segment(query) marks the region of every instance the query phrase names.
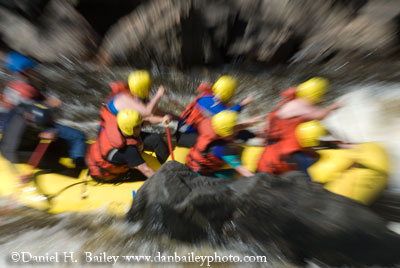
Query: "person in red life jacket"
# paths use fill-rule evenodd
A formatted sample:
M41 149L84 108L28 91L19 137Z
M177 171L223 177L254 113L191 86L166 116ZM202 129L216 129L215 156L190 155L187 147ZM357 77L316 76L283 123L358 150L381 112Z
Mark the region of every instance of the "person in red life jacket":
M180 117L177 134L177 145L190 148L196 143L197 138L199 135L197 128L199 123L203 121L206 118L210 118L220 112L226 110L240 112L243 107L252 102L253 98L250 96L244 99L241 103L229 108L227 104L233 96L237 87L237 80L230 76L222 76L213 84L207 83L205 82L201 83L198 89L199 94L187 107Z
M125 82L118 81L111 83L112 93L106 98L105 105L100 112L100 129L106 120L104 115L110 113L116 116L118 112L124 109L131 109L139 112L143 119L145 121L151 124L169 123L173 117L167 114L161 116L155 115L158 111L157 106L160 100L165 93L165 90L163 86L160 87L152 99L148 102L149 89L151 85L151 79L149 73L143 70L139 70L131 73L128 79L129 89ZM164 163L169 155L168 147L159 134L151 133L141 132L141 136L145 147L149 148L155 151L157 158L160 163Z
M108 114L103 127L100 131L96 140L89 148L86 158L90 171L90 175L96 179L108 181L119 178L129 171L131 168L135 167L148 178L154 174L154 170L150 168L144 160L141 155L143 148L143 144L140 135L142 124L142 117L139 112L129 109L123 109L115 116L111 113Z
M117 114L119 110L126 109L132 109L138 111L145 121L149 119L147 118L153 116L157 108L157 106L162 97L165 93L165 89L161 85L152 99L148 101L149 91L151 85L151 81L150 74L146 71L142 70L138 70L131 73L128 78L129 90L120 82L112 84L113 92L111 97L106 104L111 112L114 114Z
M17 52L9 52L4 57L4 64L7 69L12 72L12 79L2 90L0 96L0 130L2 131L11 115L10 112L15 107L22 103L27 104L32 103L35 101L42 101L44 98L32 85L33 80L37 81L34 69L37 65L35 62L28 58Z
M36 88L42 88L43 82L37 72L33 69L37 64L30 59L17 52L10 52L4 57L4 61L6 68L14 73L13 80L7 84L2 93L2 107L5 114L3 123L4 127L3 131L3 135L0 146L0 150L3 156L13 164L21 160L18 156L18 150L22 142L28 138L26 134L27 128L45 131L40 134L40 138L56 139L57 138L68 143L69 150L68 153L76 167L76 171L71 171L77 174L85 166L86 140L86 135L82 131L56 123L51 119L53 110L61 106L62 102L55 96L46 97L39 92Z
M295 130L298 124L312 120L320 120L326 117L332 111L342 106L342 103L335 103L325 109L321 109L316 106L322 99L328 86L328 82L325 78L314 77L295 88L290 88L280 94L284 98L268 116L266 126L263 132L265 139L266 147L258 163L257 171L261 171L279 175L292 170L296 170L300 168L301 163L308 162L303 159L307 156L302 153L302 148L295 135Z
M254 174L242 165L238 152L233 143L233 137L237 119L237 112L226 110L217 114L210 119L208 118L199 123L198 129L199 133L199 136L195 144L191 149L187 157L187 166L199 174L205 176L224 177L228 177L232 178L234 175L233 171L238 172L241 176L250 177L254 175ZM232 169L222 170L222 166L227 163Z

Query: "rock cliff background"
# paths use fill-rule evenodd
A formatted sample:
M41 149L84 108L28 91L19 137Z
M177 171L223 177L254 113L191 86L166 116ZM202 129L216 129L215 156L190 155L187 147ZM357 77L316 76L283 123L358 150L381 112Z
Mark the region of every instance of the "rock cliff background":
M183 68L199 65L210 65L228 63L248 64L255 63L270 66L280 63L319 63L330 62L345 63L349 61L392 59L398 57L400 41L400 2L396 0L258 0L120 0L0 0L0 37L3 49L12 48L44 62L55 62L62 58L73 60L90 60L100 64L117 65L128 64L139 67L147 67L153 64Z

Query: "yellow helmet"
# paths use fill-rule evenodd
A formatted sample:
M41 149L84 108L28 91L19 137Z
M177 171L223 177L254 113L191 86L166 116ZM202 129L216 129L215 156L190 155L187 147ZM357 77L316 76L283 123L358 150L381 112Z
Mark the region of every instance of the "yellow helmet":
M230 76L222 76L215 82L212 88L212 90L214 94L219 100L223 102L227 102L231 99L235 92L235 90L237 86L237 80L234 78Z
M319 144L319 139L320 137L325 135L326 131L324 127L322 126L318 120L314 120L299 124L296 128L295 133L295 134L299 143L302 147L311 147L318 146Z
M139 112L129 109L124 109L120 111L119 111L117 115L117 120L118 126L121 131L128 136L132 136L134 132L134 128L142 123L142 117Z
M151 80L150 76L148 72L144 70L140 70L132 72L129 76L128 81L128 82L131 93L142 99L146 99L148 97L149 93L149 89L151 84Z
M232 135L234 130L234 126L236 125L237 117L237 112L229 111L230 110L226 110L221 112L220 112L212 117L212 126L215 132L220 136L224 137Z
M326 92L329 83L327 79L319 77L314 77L303 83L299 85L298 86L296 92L296 97L299 98L303 98L314 104L320 102L322 98L322 97Z

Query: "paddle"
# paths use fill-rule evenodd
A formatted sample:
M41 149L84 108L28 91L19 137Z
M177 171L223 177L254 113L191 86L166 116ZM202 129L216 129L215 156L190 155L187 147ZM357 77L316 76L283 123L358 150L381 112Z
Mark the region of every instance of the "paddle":
M46 151L52 141L51 139L41 139L35 150L32 154L28 162L28 165L31 165L33 170L36 168ZM32 172L31 174L21 176L21 181L24 183L28 181L28 179L32 176Z
M44 154L52 141L52 140L45 139L41 139L39 143L35 150L32 154L28 162L26 162L34 168L32 169L35 169L39 163Z
M166 131L168 143L169 151L170 151L171 159L174 160L173 150L171 138L170 130L168 126L168 123L166 123Z

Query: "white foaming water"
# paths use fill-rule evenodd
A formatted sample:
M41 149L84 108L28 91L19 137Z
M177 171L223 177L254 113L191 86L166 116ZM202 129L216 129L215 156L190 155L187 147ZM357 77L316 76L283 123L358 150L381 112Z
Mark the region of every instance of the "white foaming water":
M140 232L139 224L133 225L120 218L111 217L99 212L95 214L82 214L66 213L55 216L33 210L26 209L16 211L12 214L0 216L0 229L2 233L0 241L0 267L7 267L11 265L35 267L96 267L100 266L115 267L159 267L159 264L142 262L127 261L121 256L188 256L192 253L196 256L231 256L242 259L246 256L263 256L264 260L259 263L242 263L234 261L219 263L212 263L212 266L220 264L225 267L271 267L295 267L281 258L277 251L260 252L256 251L254 246L244 244L240 241L233 241L227 246L219 246L215 243L197 243L193 245L169 239L164 235L151 235ZM108 263L103 259L96 263L86 258L86 254L102 256L103 252L108 256L118 256L117 264ZM200 263L172 262L162 263L162 267L198 267ZM33 260L32 256L48 257L38 263ZM65 256L72 256L77 261L72 263L71 258ZM56 261L47 258L57 256ZM207 267L207 261L203 266Z
M356 143L367 142L377 142L384 146L388 153L391 161L391 169L388 190L393 192L400 193L400 96L400 84L386 84L378 83L358 86L349 89L350 93L343 95L338 99L345 102L345 106L331 113L331 115L324 120L324 124L332 133L337 138L343 141Z

